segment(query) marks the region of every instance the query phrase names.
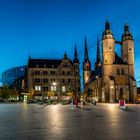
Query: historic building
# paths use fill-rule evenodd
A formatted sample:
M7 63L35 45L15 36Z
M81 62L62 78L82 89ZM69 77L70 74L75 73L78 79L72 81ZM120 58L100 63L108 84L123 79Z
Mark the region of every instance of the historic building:
M136 100L137 90L135 77L134 79L134 42L133 37L130 31L129 32L129 28L128 24L125 24L124 29L124 34L123 32L121 41L116 41L112 32L110 28L110 23L106 20L105 26L105 30L103 31L101 45L102 43L102 58L101 60L100 53L100 44L98 38L97 41L97 53L95 65L94 70L91 70L91 64L88 55L88 53L87 42L85 38L85 53L83 65L83 74L84 88L86 93L87 91L87 94L91 94L93 98L100 102L115 102L122 98L126 99L127 101L132 102ZM115 51L115 44L117 44L121 45L121 58Z
M52 97L56 99L60 99L67 98L68 93L73 93L73 96L79 96L80 94L80 76L79 63L77 51L76 47L75 45L75 50L74 57L73 61L69 59L66 53L64 55L63 59L33 59L29 57L28 64L28 75L27 73L28 81L28 91L32 97L39 97L41 98L46 97L50 95L53 95L50 97Z

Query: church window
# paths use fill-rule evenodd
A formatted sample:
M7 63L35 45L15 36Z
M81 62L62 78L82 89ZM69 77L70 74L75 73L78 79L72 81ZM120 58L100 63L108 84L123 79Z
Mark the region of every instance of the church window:
M108 48L111 50L111 47Z
M117 74L120 75L120 71L121 70L117 69Z
M129 48L129 51L131 51L131 48Z
M124 72L124 69L121 69L121 73L123 76Z

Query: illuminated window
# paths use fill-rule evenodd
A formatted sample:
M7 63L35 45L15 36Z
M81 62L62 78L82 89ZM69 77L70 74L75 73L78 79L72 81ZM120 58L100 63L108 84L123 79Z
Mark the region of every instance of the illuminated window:
M51 86L51 91L56 91L56 86Z
M65 92L65 86L62 86L62 92Z
M35 90L37 91L41 91L41 86L35 86Z

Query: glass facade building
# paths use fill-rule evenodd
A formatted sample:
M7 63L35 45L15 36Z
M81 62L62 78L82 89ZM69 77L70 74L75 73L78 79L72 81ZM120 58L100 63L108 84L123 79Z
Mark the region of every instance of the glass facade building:
M24 77L26 73L26 66L24 65L25 66L14 67L7 70L2 73L2 83L3 85L12 86L14 83L16 79Z

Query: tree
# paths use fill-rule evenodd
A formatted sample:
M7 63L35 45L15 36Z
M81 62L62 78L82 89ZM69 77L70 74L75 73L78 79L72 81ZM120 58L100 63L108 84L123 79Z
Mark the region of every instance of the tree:
M9 90L8 86L3 86L5 87L2 87L0 95L2 97L0 98L7 99L9 98Z

